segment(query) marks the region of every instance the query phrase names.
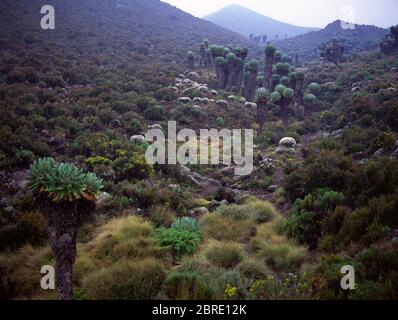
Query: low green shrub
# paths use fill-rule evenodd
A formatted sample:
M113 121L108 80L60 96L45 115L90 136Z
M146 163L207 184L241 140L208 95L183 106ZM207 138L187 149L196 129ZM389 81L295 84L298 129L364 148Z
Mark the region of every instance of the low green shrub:
M156 230L153 234L153 238L162 246L170 246L176 258L179 259L185 255L191 255L196 251L198 246L200 242L200 235L195 232L191 232L174 228L166 228L162 227Z

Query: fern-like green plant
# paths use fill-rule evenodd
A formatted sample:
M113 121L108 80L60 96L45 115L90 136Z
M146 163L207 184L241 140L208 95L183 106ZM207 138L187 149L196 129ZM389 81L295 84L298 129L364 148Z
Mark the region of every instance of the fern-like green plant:
M200 234L200 226L197 220L193 218L189 217L180 217L182 218L178 218L170 227L178 230L191 232Z

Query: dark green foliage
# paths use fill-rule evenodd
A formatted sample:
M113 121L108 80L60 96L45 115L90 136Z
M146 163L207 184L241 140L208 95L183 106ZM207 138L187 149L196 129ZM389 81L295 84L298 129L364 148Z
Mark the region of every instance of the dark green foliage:
M186 231L200 234L200 227L199 223L196 219L189 217L180 217L182 218L178 218L170 227L181 231Z
M82 198L89 199L95 199L102 187L102 181L97 178L93 173L85 173L72 164L57 163L51 158L44 158L34 162L29 171L29 188L38 195L44 193L55 202L70 201L74 201Z
M280 230L284 233L308 245L312 248L316 247L318 241L322 234L321 225L322 220L332 211L338 206L343 204L344 200L343 194L326 189L317 189L314 193L307 196L303 199L299 199L295 201L292 216L285 220L280 226Z
M196 232L191 232L183 229L171 228L163 228L163 227L156 230L153 234L154 239L162 246L170 246L176 258L179 259L185 255L189 255L193 254L196 250L200 242L200 235Z

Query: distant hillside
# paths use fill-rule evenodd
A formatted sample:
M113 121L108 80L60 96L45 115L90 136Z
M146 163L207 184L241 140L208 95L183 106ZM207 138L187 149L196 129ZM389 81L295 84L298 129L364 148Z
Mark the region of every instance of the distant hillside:
M300 27L278 21L241 6L235 5L231 5L203 18L205 19L225 28L226 28L241 34L247 37L251 34L254 36L258 36L267 35L268 40L279 38L280 39L287 37L291 37L310 32L311 31L320 30L316 28Z
M318 48L321 43L332 38L338 38L342 40L344 44L346 53L351 54L366 51L378 50L381 40L388 32L388 30L374 26L362 25L355 25L355 29L345 29L341 27L341 21L337 20L324 28L324 29L297 36L289 39L275 42L279 50L286 52L293 52L297 53L302 61L307 61L318 58L319 56Z
M143 54L143 58L150 63L161 60L168 62L179 62L183 60L188 49L198 47L201 41L206 37L212 43L248 45L247 40L237 34L206 21L195 17L158 0L87 0L83 1L73 0L52 0L45 3L55 6L56 18L56 30L47 32L40 29L40 9L44 1L32 0L2 0L0 4L1 17L0 22L0 49L25 49L36 47L44 48L43 43L50 42L54 43L50 50L56 50L65 47L76 50L80 56L96 53L102 54L109 53L113 56L120 54L124 55Z

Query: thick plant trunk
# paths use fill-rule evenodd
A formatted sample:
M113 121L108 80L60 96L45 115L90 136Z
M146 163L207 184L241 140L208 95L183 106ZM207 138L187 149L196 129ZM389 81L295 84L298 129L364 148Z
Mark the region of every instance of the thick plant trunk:
M239 93L240 93L242 86L244 71L244 65L242 65L239 69L237 73L236 80L236 92Z
M253 100L253 96L256 88L257 80L257 69L255 72L251 71L248 78L247 83L245 90L245 99L250 102L254 101Z
M261 130L263 129L265 121L266 115L266 108L267 106L266 102L258 102L257 105L257 121L259 125Z
M312 105L306 105L304 108L304 115L305 119L310 118L308 117L312 117L311 116L314 111L314 106Z
M273 56L267 57L266 55L266 64L264 70L264 78L263 87L266 89L270 89L271 84L271 80L270 80L272 73L272 69L274 58Z
M228 70L229 72L227 82L225 88L226 91L231 91L233 84L236 78L236 72L235 63L230 63L232 62L228 63Z
M282 104L281 111L281 115L283 123L284 128L287 128L288 124L289 116L289 106L291 105L292 101L292 99L290 98L285 98L283 97L281 102Z
M188 68L192 69L193 70L195 66L195 58L193 57L189 57L188 60Z
M5 300L10 298L10 289L7 277L0 264L0 300Z
M213 66L213 59L211 53L206 53L206 57L207 65L208 68L212 68Z
M223 69L221 66L217 66L216 69L217 76L218 88L220 89L224 89L225 85L225 79L226 79L224 70Z
M297 80L297 83L295 93L295 104L300 105L302 104L303 96L302 90L303 84L303 80Z
M56 286L62 300L72 300L73 296L73 286L72 279L73 267L76 255L76 240L78 228L87 218L90 212L94 212L95 204L85 200L70 202L55 203L50 199L44 197L40 199L41 209L46 222L51 246L56 259L55 275L56 279Z

